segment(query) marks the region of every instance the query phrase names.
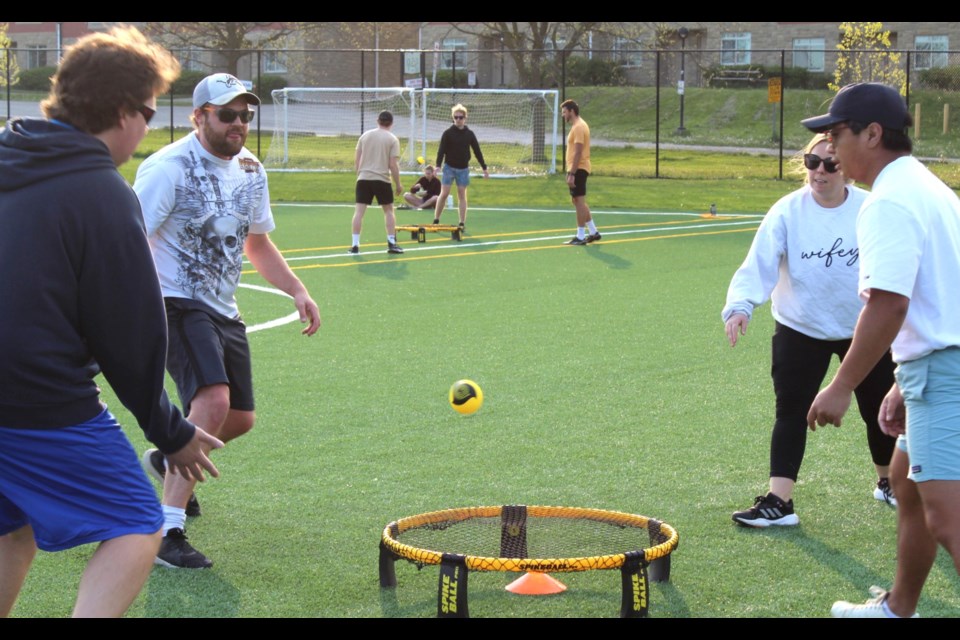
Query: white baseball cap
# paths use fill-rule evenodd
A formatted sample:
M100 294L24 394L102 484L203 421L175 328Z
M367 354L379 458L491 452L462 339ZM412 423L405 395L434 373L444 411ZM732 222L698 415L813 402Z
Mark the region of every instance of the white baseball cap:
M193 94L193 108L200 108L207 104L219 106L225 105L239 97L244 97L249 104L259 105L261 101L259 97L246 89L243 83L233 75L225 73L217 73L206 77L197 84Z

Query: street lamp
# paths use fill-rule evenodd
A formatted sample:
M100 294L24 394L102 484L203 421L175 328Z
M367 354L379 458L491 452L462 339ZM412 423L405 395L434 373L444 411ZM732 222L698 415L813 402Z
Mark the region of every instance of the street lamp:
M678 94L680 98L680 123L676 133L681 136L686 135L687 132L684 126L684 103L685 81L685 43L686 39L689 34L689 30L685 27L681 27L678 31L678 35L681 40L681 62L680 77L677 88Z

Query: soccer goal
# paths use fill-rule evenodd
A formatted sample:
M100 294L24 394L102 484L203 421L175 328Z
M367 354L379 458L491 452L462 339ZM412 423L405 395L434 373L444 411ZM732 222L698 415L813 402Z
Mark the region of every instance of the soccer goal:
M357 138L366 131L377 127L378 113L388 109L394 116L393 132L401 141L401 161L409 165L416 164L414 149L415 142L414 133L415 128L414 93L411 88L285 88L272 91L274 118L273 134L264 162L267 169L274 171L353 171Z
M429 164L435 160L441 134L452 124L451 108L460 103L468 110L467 125L476 134L491 174L509 176L556 173L556 165L558 130L558 90L433 89L428 88L419 91L417 144L419 153Z
M558 92L554 90L415 89L397 88L286 88L273 91L274 111L273 135L263 164L271 171L353 171L356 140L364 132L375 127L378 113L385 109L394 114L393 132L401 142L401 170L419 173L423 163L430 164L435 160L441 134L452 124L451 107L461 103L468 109L468 126L476 133L491 175L512 176L555 173L558 135Z

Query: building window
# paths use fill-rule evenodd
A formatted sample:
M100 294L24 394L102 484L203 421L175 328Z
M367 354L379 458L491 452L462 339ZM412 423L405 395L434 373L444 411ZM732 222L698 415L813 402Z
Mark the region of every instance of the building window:
M282 74L287 72L287 57L285 52L281 51L264 51L262 59L263 61L263 72L270 74Z
M452 69L454 65L454 56L456 59L456 68L461 69L466 66L466 53L467 43L465 39L453 38L447 38L442 41L441 49L441 69Z
M721 65L743 65L750 64L751 60L750 49L751 51L751 34L748 32L737 32L733 33L724 33L721 38Z
M30 69L42 67L46 67L48 64L48 59L47 55L48 51L46 45L27 45L27 68Z
M813 72L823 72L825 68L824 60L825 44L825 39L821 38L798 38L793 40L793 67L798 68L803 68Z
M915 67L918 69L927 69L947 66L948 62L948 36L917 36L915 42L915 48L917 51L915 59Z
M636 67L642 67L643 54L640 50L641 44L639 41L617 36L613 44L614 60L623 66Z

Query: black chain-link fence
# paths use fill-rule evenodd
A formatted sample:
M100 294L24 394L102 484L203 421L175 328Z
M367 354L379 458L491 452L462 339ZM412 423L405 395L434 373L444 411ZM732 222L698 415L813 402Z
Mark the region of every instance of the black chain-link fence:
M771 157L766 176L783 178L786 160L811 137L799 120L825 111L835 91L831 86L855 79L851 73L835 82L835 69L845 66L839 57L846 56L847 66L860 68L858 78L870 78L903 88L916 123L912 133L918 157L947 162L960 158L960 134L951 122L951 112L960 107L960 52L946 51L729 50L679 49L664 50L516 51L493 48L476 50L274 50L238 51L174 50L184 69L171 94L163 97L153 126L173 130L189 127L190 97L195 82L210 73L228 70L249 83L264 101L247 146L266 158L279 126L270 92L284 87L501 89L506 90L557 89L561 100L568 98L578 101L584 119L590 123L594 145L620 147L634 154L645 175L670 178L673 164L691 149L754 153ZM38 101L45 95L57 56L50 50L44 67L29 68L37 51L7 49L2 87L6 117L39 115ZM562 155L564 130L561 119L558 137Z

